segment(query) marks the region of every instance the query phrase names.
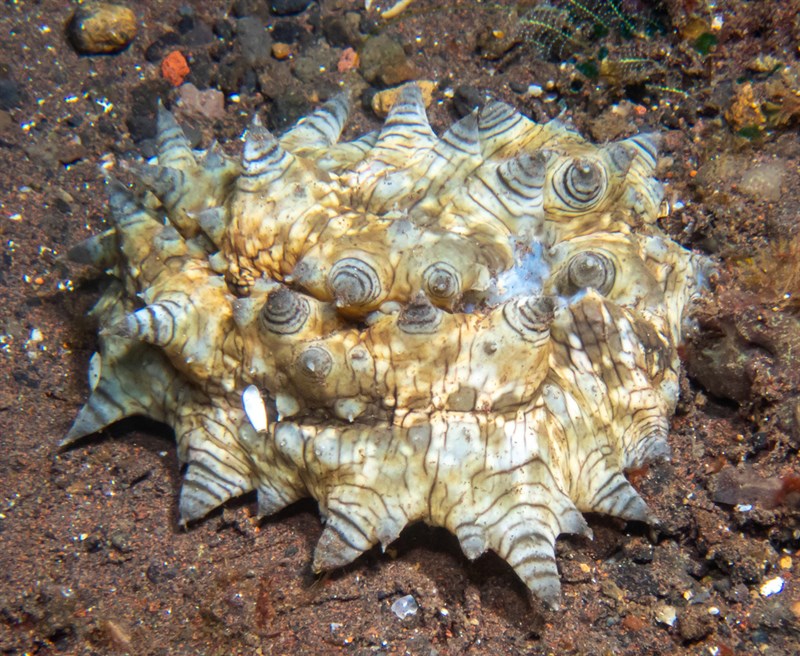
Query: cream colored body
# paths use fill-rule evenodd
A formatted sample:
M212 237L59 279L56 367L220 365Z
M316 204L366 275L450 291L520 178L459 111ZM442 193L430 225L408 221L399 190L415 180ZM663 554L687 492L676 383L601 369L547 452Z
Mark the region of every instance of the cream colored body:
M344 565L375 544L389 545L409 522L422 521L453 531L470 559L490 548L506 559L534 593L555 607L560 594L553 545L561 532L591 534L580 513L592 510L646 522L650 513L622 472L667 453L668 421L677 401L678 345L685 306L700 285L702 261L662 235L654 223L662 191L653 177L656 145L647 134L598 148L556 121L539 126L502 103L491 103L437 137L428 124L417 88L406 87L379 134L336 145L348 109L343 98L334 99L278 141L256 122L248 132L241 164L214 150L198 160L169 113L159 116L159 165L138 173L153 195L143 206L118 182L109 187L115 229L77 247L76 257L108 267L115 281L93 312L100 326L100 354L92 363L93 393L66 439L66 444L131 414L146 414L174 426L181 460L188 463L179 509L184 523L201 517L233 496L257 489L261 513L269 514L307 495L317 499L326 524L313 561L317 571Z

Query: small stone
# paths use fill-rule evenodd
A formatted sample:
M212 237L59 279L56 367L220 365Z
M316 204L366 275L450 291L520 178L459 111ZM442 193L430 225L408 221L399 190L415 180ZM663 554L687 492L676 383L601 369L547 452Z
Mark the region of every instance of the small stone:
M418 71L415 65L411 61L406 61L401 63L389 65L383 68L380 77L381 83L388 86L392 86L413 80L418 76Z
M258 68L268 64L270 56L272 40L261 19L254 17L239 18L236 25L237 33L237 40L241 49L242 56L248 66Z
M700 606L690 606L680 612L678 619L678 628L681 638L686 642L692 643L700 641L714 633L716 620L713 616L708 614L707 610Z
M633 538L623 545L623 553L637 564L645 564L653 561L653 545L647 541L641 538Z
M667 605L662 605L656 609L655 615L654 617L657 622L666 626L673 627L677 620L677 615L676 610L673 606Z
M191 28L186 31L182 31L182 36L181 41L183 45L195 47L209 44L213 42L214 38L214 34L212 28L205 23L199 20L193 20Z
M8 132L14 124L14 122L10 114L6 111L0 110L0 134Z
M782 577L775 577L764 582L759 589L760 594L765 597L768 597L779 593L783 590L785 582Z
M188 64L184 56L179 50L175 50L167 55L161 63L161 70L163 78L168 81L171 85L177 87L181 85L190 71Z
M790 168L788 162L780 159L773 161L759 163L743 172L739 187L741 191L756 200L775 202L781 199L781 187L786 173Z
M176 578L178 574L177 569L164 562L159 563L153 563L146 569L146 576L149 581L155 585Z
M308 113L310 107L307 99L300 91L288 91L273 98L272 105L268 113L268 120L270 129L280 132L297 122L298 119Z
M230 42L234 37L235 31L232 22L224 18L219 18L214 22L213 29L213 33L220 39L226 42Z
M728 466L724 467L711 478L709 486L715 503L719 503L729 506L744 506L756 504L768 507L782 486L779 478L765 478L759 475L750 465L744 464L737 467Z
M629 615L624 617L622 621L622 626L628 630L634 632L639 631L645 627L646 623L640 618L633 615Z
M130 90L131 106L125 123L134 143L155 139L156 133L156 117L158 100L162 97L166 97L169 91L169 85L164 79L154 78L141 83Z
M231 14L236 18L242 18L250 16L254 16L260 18L264 23L268 23L271 19L271 15L269 9L269 4L263 0L234 0L231 7Z
M282 60L288 58L291 53L291 47L285 43L277 42L272 44L272 55L275 59Z
M372 109L378 117L385 117L395 102L403 86L378 92L374 95L371 102ZM433 95L436 85L433 81L421 80L416 82L420 88L425 106L429 107L432 101Z
M85 158L88 152L82 143L79 137L75 137L70 140L59 149L57 157L59 162L63 165L73 164Z
M135 37L138 29L136 17L132 10L120 5L98 2L88 2L77 7L67 28L69 39L77 51L83 54L106 54L119 52L128 46Z
M359 14L355 12L348 12L343 15L328 15L323 18L323 32L327 41L331 46L338 47L351 47L356 48L360 46L365 39L360 30L360 22L361 18Z
M352 48L347 48L343 50L337 63L337 69L339 73L343 73L358 67L359 58L358 53Z
M169 52L173 50L180 45L181 41L180 35L175 32L171 31L163 34L156 39L149 45L145 51L145 59L149 62L154 64L160 62L165 56Z
M89 535L83 542L83 546L87 553L96 553L101 552L104 546L104 542L100 536L94 535Z
M419 608L418 604L412 595L407 595L396 600L391 606L391 610L401 621L407 617L415 615Z
M360 52L360 71L365 80L370 83L376 83L386 86L391 86L391 82L387 81L387 77L395 79L404 72L408 72L409 63L402 45L384 33L366 40Z
M290 15L299 13L303 11L311 4L311 0L271 0L270 7L273 13L277 15Z
M127 534L121 531L115 531L110 537L110 542L112 547L121 553L128 553L132 551Z
M481 108L485 103L485 98L483 93L475 87L470 85L461 85L455 89L453 100L455 110L459 117L463 117L469 114L476 108Z
M740 86L725 116L725 117L735 132L745 129L756 129L762 127L767 120L761 109L761 100L756 97L753 86L749 81Z
M565 560L562 564L562 580L572 583L588 582L592 580L591 571L591 567L585 563L578 563L573 560Z
M298 23L292 20L278 20L273 26L271 34L274 41L286 44L293 44L299 42L306 41L308 34Z
M21 96L18 83L12 78L9 69L4 65L0 63L0 110L9 110L18 106L21 100Z
M225 117L225 103L224 94L220 91L216 89L208 89L201 91L193 84L188 83L181 86L179 92L182 113L188 116L216 120L221 119Z
M304 84L313 85L321 75L320 62L312 56L302 56L295 59L292 69L292 74Z
M623 602L625 598L625 594L621 588L614 582L610 580L601 581L600 588L603 595L619 603Z

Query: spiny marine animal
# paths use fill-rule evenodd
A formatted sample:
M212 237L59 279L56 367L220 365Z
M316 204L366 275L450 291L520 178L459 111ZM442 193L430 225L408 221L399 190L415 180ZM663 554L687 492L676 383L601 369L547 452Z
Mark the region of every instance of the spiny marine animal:
M656 225L663 189L654 178L658 137L647 133L601 146L590 144L560 119L538 125L504 103L492 101L437 136L429 124L417 85L405 86L381 129L344 144L338 141L348 114L348 97L337 95L278 139L255 120L247 130L239 162L215 147L195 153L170 112L158 110L157 164L131 166L139 179L133 190L112 179L108 184L112 228L75 246L70 257L106 271L109 285L91 313L99 327L99 350L88 367L91 395L63 442L67 445L130 415L144 415L173 427L184 472L179 506L181 523L195 521L232 498L256 490L260 516L269 515L306 496L317 500L325 526L312 559L315 572L342 567L379 542L385 549L413 521L451 530L470 560L491 549L508 562L536 596L557 608L561 591L553 545L561 533L592 535L582 514L589 511L647 523L652 515L623 472L669 453L667 436L678 393L678 345L685 307L702 284L703 261L662 234Z

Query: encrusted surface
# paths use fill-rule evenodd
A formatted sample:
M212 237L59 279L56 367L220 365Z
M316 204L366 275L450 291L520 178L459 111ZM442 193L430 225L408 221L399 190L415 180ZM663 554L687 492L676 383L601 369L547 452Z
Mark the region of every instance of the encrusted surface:
M677 397L678 344L684 307L702 282L702 262L661 234L655 225L662 189L653 176L657 146L654 135L642 135L601 147L590 144L558 120L539 126L502 103L491 103L437 137L428 125L416 86L408 86L379 133L337 144L348 109L345 97L335 98L278 140L255 122L248 131L241 163L213 148L198 157L169 113L160 112L158 165L137 168L140 190L109 183L113 229L73 248L73 258L110 270L111 284L93 312L100 326L100 352L90 367L91 396L65 441L69 443L129 415L144 414L175 428L180 459L187 464L180 502L182 522L198 519L226 500L256 489L261 513L270 514L305 496L317 499L326 525L313 564L319 572L346 564L377 543L388 546L408 523L421 520L453 531L470 559L492 549L508 562L534 593L555 607L560 593L553 544L560 533L590 534L581 512L594 511L647 522L650 512L622 472L669 452L666 437Z

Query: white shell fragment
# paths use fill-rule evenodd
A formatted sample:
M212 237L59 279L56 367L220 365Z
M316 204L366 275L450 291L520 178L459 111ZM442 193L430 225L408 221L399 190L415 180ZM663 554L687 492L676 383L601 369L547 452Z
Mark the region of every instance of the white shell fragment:
M249 385L244 391L242 395L243 406L248 419L256 432L266 431L268 427L267 413L264 401L258 389L255 385Z
M412 595L406 595L399 598L392 603L391 608L392 611L401 621L407 617L415 615L419 608L418 604Z
M256 489L260 515L271 514L304 497L317 499L325 525L312 561L316 572L342 567L379 543L385 548L411 523L421 521L451 530L470 560L492 550L506 560L534 594L554 608L561 598L554 543L563 532L591 536L582 513L598 512L629 520L653 521L646 504L623 474L669 452L667 436L678 393L678 346L685 308L701 286L703 261L667 238L655 224L663 196L655 178L658 137L646 133L604 146L593 145L558 121L538 125L506 104L492 101L437 136L428 123L419 89L405 86L381 130L347 143L338 143L349 110L346 96L335 97L278 139L255 120L247 132L240 162L216 148L197 154L172 116L161 108L158 120L158 165L136 168L139 189L108 182L111 229L73 248L74 259L109 272L112 280L91 315L99 323L99 351L90 369L91 395L64 441L66 445L130 415L145 415L174 427L179 457L186 466L179 507L182 524L198 519L232 498Z
M760 594L764 597L768 597L779 593L783 590L785 583L784 579L781 577L775 577L768 580L763 583L760 588Z

